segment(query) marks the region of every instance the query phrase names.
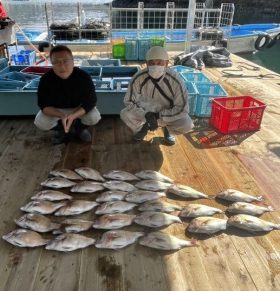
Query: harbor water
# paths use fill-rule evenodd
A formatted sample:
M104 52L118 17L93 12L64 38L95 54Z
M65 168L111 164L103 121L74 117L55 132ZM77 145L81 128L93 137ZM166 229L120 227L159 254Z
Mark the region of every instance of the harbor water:
M46 13L45 2L51 2L46 0L14 1L2 0L3 3L10 17L16 21L22 28L35 29L39 28L46 32L47 26L47 16L54 21L73 21L77 15L77 0L52 0L52 2L55 6L55 13ZM262 50L252 54L240 54L240 56L280 74L280 40L271 48ZM91 18L108 21L108 16L104 11L104 7L103 3L110 3L111 0L104 1L98 0L91 1L83 0L82 5L86 18ZM100 11L91 8L94 5L100 5Z

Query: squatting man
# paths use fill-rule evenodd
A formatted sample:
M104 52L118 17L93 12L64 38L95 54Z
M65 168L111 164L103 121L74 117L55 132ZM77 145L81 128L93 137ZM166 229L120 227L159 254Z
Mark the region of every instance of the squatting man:
M52 48L50 52L50 59L53 66L50 70L41 77L38 88L38 105L41 110L36 115L34 123L39 129L47 131L51 129L57 131L52 143L57 144L69 141L68 139L73 136L78 138L83 142L91 142L92 138L91 134L86 127L97 124L101 117L96 105L97 99L94 84L89 74L82 70L74 66L74 60L71 50L65 46L59 45Z
M133 134L134 140L138 141L142 141L148 132L156 130L159 126L163 128L164 138L165 142L170 145L175 144L175 135L183 134L189 131L193 128L193 123L188 114L188 97L186 87L180 76L173 70L168 67L169 58L166 49L157 45L148 50L146 57L147 68L144 69L136 74L131 81L124 99L125 108L120 112L120 116L124 123L132 130Z

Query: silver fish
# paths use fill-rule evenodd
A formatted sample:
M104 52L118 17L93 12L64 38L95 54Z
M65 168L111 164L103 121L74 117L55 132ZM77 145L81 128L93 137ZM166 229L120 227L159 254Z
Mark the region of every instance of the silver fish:
M16 246L23 247L35 247L45 245L50 240L45 239L39 234L38 233L31 230L21 229L17 229L12 231L7 234L2 236L3 239L12 244Z
M28 203L20 208L23 211L32 213L47 214L51 214L55 212L57 210L65 205L66 203L65 201L55 202L46 201L42 200L37 200L39 201L32 201Z
M200 204L189 204L182 209L179 215L179 216L184 217L193 217L206 216L210 216L216 213L223 213L223 211L217 208L212 207Z
M75 172L69 169L61 168L63 169L57 169L50 171L50 173L52 176L65 178L71 180L83 180L83 178Z
M228 189L224 191L223 191L216 195L218 198L230 201L237 202L247 202L260 201L264 200L262 196L253 196L237 190L232 189Z
M108 189L113 191L115 190L120 191L131 192L136 190L136 189L133 185L123 181L118 181L114 180L112 181L108 181L104 183L103 184L104 187Z
M31 200L43 200L54 201L67 200L71 200L73 197L62 192L54 190L42 190L44 191L40 191L31 197Z
M96 209L95 213L98 214L105 214L122 213L128 211L134 208L137 204L127 202L123 201L114 201L112 202L106 202L102 204Z
M119 214L106 214L101 216L95 220L93 224L93 228L100 229L116 229L124 227L132 224L134 219L136 216L137 215L132 215L121 213L117 213Z
M77 184L73 187L72 187L70 191L72 192L83 193L93 193L99 191L104 190L103 184L99 182L89 181L84 181Z
M60 227L60 224L56 223L53 223L49 218L44 216L40 214L36 214L31 213L27 214L26 214L15 220L15 223L19 226L23 228L28 228L34 231L41 232L47 232L51 231Z
M163 192L159 192L140 190L136 190L138 191L134 191L128 194L127 195L125 198L126 201L136 203L142 203L148 201L157 199L163 197L164 197L167 195Z
M73 201L69 201L66 205L62 207L57 211L56 211L54 215L56 216L77 215L91 210L95 207L99 205L99 204L94 201L75 200L71 200Z
M142 212L141 214L137 215L135 219L134 220L135 223L145 226L152 227L157 228L155 227L160 227L169 225L173 223L182 223L182 222L179 217L165 213L159 212L154 212L151 211L147 212Z
M233 213L243 214L256 215L261 215L266 212L269 212L274 211L273 207L269 206L259 206L255 205L245 202L236 202L232 204L227 208L227 210L228 212Z
M172 212L176 210L181 210L182 208L183 207L173 204L163 201L158 200L154 200L152 201L148 201L141 205L140 206L138 209L140 211L153 211L168 212L166 213Z
M61 229L60 229L53 231L53 234L58 234L63 233L63 231L67 232L68 233L78 233L80 232L89 230L92 226L93 222L91 221L80 219L66 219L61 222Z
M188 226L188 230L189 232L198 233L212 234L222 230L225 230L227 227L227 220L225 219L216 218L212 217L208 217L204 216L206 217L198 217L193 219Z
M78 173L79 175L85 179L98 181L102 182L106 181L105 180L99 172L99 171L96 170L88 167L79 167L81 168L76 168L74 171Z
M54 239L47 243L46 247L44 247L48 250L52 250L61 251L65 252L72 251L86 247L94 244L96 240L79 234L67 233L65 233L58 236Z
M172 185L168 188L168 192L185 198L195 199L204 198L209 198L207 197L209 196L204 193L198 191L188 186L184 185Z
M133 232L121 230L111 230L113 231L108 231L103 234L101 238L96 242L95 247L100 248L114 249L118 249L123 248L134 243L137 239L145 234L142 232Z
M116 191L107 191L100 194L98 196L96 199L97 202L102 202L119 201L124 200L125 196L129 193L128 192L120 191L114 190Z
M168 189L171 185L170 183L163 182L155 180L142 180L144 181L137 182L134 186L140 189L152 191L160 191Z
M276 224L268 221L263 220L254 216L243 214L238 214L233 216L228 219L228 224L236 227L239 228L249 231L249 232L270 231L274 229L280 229L280 224Z
M112 170L107 173L103 174L104 177L108 179L118 180L125 181L132 181L139 180L139 178L132 174L128 172L119 170Z
M196 246L198 245L196 240L183 240L171 235L161 232L150 232L143 237L139 239L139 244L152 248L163 250L178 250L184 247Z
M66 188L74 186L77 183L64 178L58 177L51 177L53 178L49 178L42 182L40 185L56 189L62 188Z
M173 180L170 178L164 175L159 172L152 170L145 170L138 172L134 175L141 179L146 180L155 180L163 182L173 183Z

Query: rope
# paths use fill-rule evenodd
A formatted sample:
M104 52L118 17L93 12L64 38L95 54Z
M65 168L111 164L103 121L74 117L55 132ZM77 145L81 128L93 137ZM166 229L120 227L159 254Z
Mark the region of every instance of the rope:
M267 78L275 78L275 76L278 78L280 78L279 74L270 73L266 74L252 75L248 75L243 73L237 74L231 72L242 72L243 70L243 68L250 71L260 71L260 67L249 64L245 62L239 62L236 64L241 64L237 66L237 69L228 69L222 70L223 75L227 77L243 77L247 78L248 77L252 77L260 79Z
M29 38L24 32L19 25L20 24L15 23L15 25L17 28L23 35L26 39L29 44L36 52L37 53L39 54L41 58L43 58L46 63L47 66L48 64L48 59L38 50L36 46L35 47ZM35 65L36 65L42 62L42 60L40 60L35 63Z

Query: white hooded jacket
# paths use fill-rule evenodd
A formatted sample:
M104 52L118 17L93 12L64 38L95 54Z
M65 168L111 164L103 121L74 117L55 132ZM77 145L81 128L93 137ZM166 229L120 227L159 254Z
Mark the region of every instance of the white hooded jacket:
M141 110L142 108L144 114L147 112L159 112L161 119L167 122L174 121L186 116L188 113L188 97L186 87L180 76L174 71L172 69L166 68L165 74L158 80L152 79L148 73L148 69L145 69L135 75L129 85L128 90L124 98L124 103L128 110Z

